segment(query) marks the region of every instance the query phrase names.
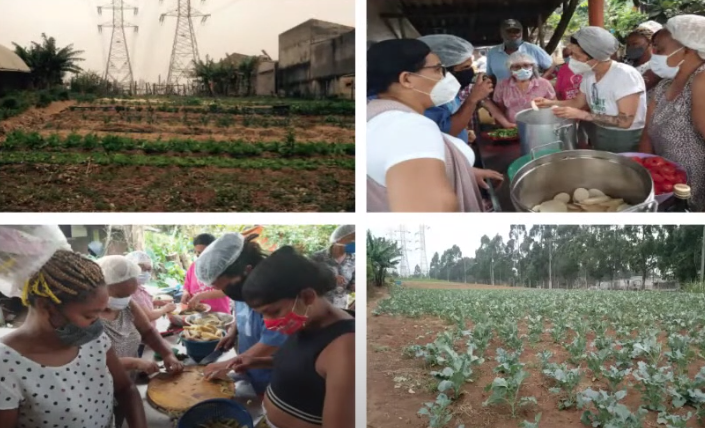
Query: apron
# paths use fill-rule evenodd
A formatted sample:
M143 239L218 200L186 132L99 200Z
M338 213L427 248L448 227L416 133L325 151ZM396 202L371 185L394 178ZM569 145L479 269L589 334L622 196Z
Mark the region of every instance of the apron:
M587 122L585 128L588 134L589 140L594 150L605 151L615 153L637 152L643 129L627 130L615 130L606 128Z

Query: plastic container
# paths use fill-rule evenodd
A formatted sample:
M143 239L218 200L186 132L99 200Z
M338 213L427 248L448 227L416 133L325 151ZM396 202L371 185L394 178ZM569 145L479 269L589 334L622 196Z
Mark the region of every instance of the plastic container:
M182 333L181 337L181 341L185 348L187 355L197 363L204 358L214 352L219 340L205 341L197 341L191 340L184 338Z
M637 157L643 159L654 157L660 157L674 165L678 171L683 172L686 176L686 181L688 181L687 173L683 167L676 163L672 161L661 156L650 154L631 152L625 153L620 153L620 155L628 157ZM655 200L660 204L664 203L665 201L669 199L673 196L673 191L668 193L664 193L659 195L655 195Z
M254 428L254 423L251 415L242 405L232 400L224 399L210 399L202 402L192 407L185 412L178 421L177 428L197 428L206 424L220 420L234 420L244 428Z

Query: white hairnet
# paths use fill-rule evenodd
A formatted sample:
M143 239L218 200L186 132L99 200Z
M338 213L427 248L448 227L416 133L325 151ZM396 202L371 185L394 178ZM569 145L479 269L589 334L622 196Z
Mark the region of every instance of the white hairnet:
M355 225L341 225L336 228L329 238L329 242L332 244L337 242L343 238L354 233L355 233Z
M573 36L582 50L596 60L601 61L608 61L614 53L619 49L619 42L610 32L601 27L589 26L583 28L576 32Z
M35 273L60 249L72 250L65 237L58 225L20 226L0 225L0 293L10 297L21 297L24 284Z
M243 235L239 233L227 233L217 239L205 249L196 261L195 273L198 281L206 285L211 285L230 266L235 262L242 252L244 247L245 239Z
M662 29L663 27L661 24L655 21L648 21L639 25L637 28L644 28L654 33Z
M473 45L469 42L459 37L452 35L440 35L430 35L421 37L418 39L426 44L430 47L432 52L439 56L442 64L447 67L452 67L463 63L472 58L474 49Z
M670 32L673 38L687 48L697 51L701 58L705 60L705 17L696 15L680 15L669 19L665 25L664 28Z
M521 64L531 64L535 65L537 64L536 60L533 56L526 53L519 51L517 51L509 55L505 65L509 69L512 65L520 63Z
M126 255L127 258L133 262L139 265L152 265L152 261L150 256L146 252L142 251L134 251Z
M135 278L141 274L141 269L139 265L125 256L115 255L101 257L97 262L101 269L105 278L106 285L117 284Z

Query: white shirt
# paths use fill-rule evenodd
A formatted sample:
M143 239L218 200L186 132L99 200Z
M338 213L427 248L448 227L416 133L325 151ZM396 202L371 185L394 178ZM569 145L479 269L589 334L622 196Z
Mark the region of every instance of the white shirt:
M99 338L81 347L77 356L72 362L60 367L46 367L26 358L5 344L0 343L0 410L19 410L18 428L43 428L47 427L70 428L80 427L101 428L108 428L112 427L114 389L112 376L107 367L107 352L111 346L111 341L104 332Z
M640 102L632 125L629 130L643 129L645 125L647 106L646 87L642 75L633 67L629 65L612 61L611 67L598 83L594 72L586 73L583 77L579 90L586 95L588 104L592 113L614 116L619 115L618 100L630 95L640 93ZM613 127L604 127L608 129L619 130L624 129Z
M382 186L386 187L386 175L388 170L399 163L415 159L438 159L445 162L445 153L444 136L454 143L467 158L471 166L475 164L475 156L473 150L462 140L442 133L435 122L421 114L398 111L387 111L373 118L367 125L367 175Z

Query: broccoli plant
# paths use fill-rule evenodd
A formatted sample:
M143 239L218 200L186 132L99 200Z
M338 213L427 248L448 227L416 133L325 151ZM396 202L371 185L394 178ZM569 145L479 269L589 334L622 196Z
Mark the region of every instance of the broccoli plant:
M602 349L595 352L591 352L587 354L586 358L587 366L592 372L595 377L597 377L601 375L604 363L611 354L611 351L608 349Z
M488 346L491 340L493 335L491 325L488 323L477 323L472 331L471 338L472 343L477 351L478 352L478 356L482 357Z
M610 391L615 392L624 379L631 373L631 369L627 369L621 370L616 367L612 365L608 368L602 368L601 375L607 380L609 385Z
M540 314L536 316L528 316L528 337L530 342L535 344L539 342L543 333L544 327L543 322L543 318Z
M536 354L537 356L541 361L542 370L546 370L552 363L549 362L549 360L553 355L552 351L545 350L541 352Z
M586 338L580 335L576 335L573 341L564 346L570 354L570 362L574 364L578 364L585 356L585 352L587 344Z
M549 389L550 393L557 394L563 392L564 396L559 403L559 409L562 410L570 408L575 406L577 401L576 394L576 389L579 384L582 377L582 374L579 368L569 369L565 364L561 364L554 369L549 369L543 370L544 376L553 380L557 386Z
M530 375L525 371L520 369L506 378L496 377L493 382L485 388L485 391L491 391L491 396L482 404L485 406L500 404L507 404L511 410L512 417L516 418L516 413L519 408L530 404L537 404L535 397L520 397L519 391L523 382Z
M451 401L445 394L441 393L437 397L435 402L428 402L419 410L418 415L429 417L429 428L441 428L450 422L452 415L449 408Z
M663 412L658 415L657 419L657 423L662 425L666 425L666 428L686 428L687 421L692 417L692 413L690 412L682 416L670 414Z
M523 369L524 364L519 362L520 353L519 351L510 353L506 351L502 348L497 348L495 360L500 364L494 369L494 373L501 373L511 375Z
M611 394L601 390L596 391L589 388L577 395L578 408L585 409L581 417L581 422L586 425L596 428L600 427L605 428L642 428L642 420L647 411L643 409L639 409L636 413L632 413L627 406L618 402L628 395L626 391L621 391Z
M667 384L673 380L673 375L670 367L663 367L659 368L653 365L648 365L642 361L638 361L638 368L633 374L634 378L640 382L634 387L642 393L642 401L646 409L657 411L665 411L665 398L667 395Z
M530 422L525 420L521 422L520 421L519 428L539 428L539 424L542 414L543 413L539 413L534 417L534 422Z
M438 390L443 393L453 390L453 399L457 399L461 394L463 384L469 380L473 373L471 366L472 359L466 355L460 355L449 349L448 355L450 366L446 367L441 371L434 371L430 374L441 381L438 386Z
M668 392L671 397L671 402L674 408L681 408L686 405L694 407L696 411L697 418L702 422L705 418L705 393L703 390L705 387L705 368L704 366L692 381L687 375L682 375L675 377L672 386L668 388Z
M519 335L518 326L516 322L508 321L498 326L498 332L500 337L503 341L506 346L514 350L518 350L522 348L523 343Z
M641 341L633 344L632 354L631 358L644 358L650 365L655 366L661 360L663 351L662 346L658 341L657 338L652 336L641 340Z
M612 346L614 342L613 338L607 336L601 335L600 336L596 336L595 340L592 342L592 346L599 350L611 349Z

